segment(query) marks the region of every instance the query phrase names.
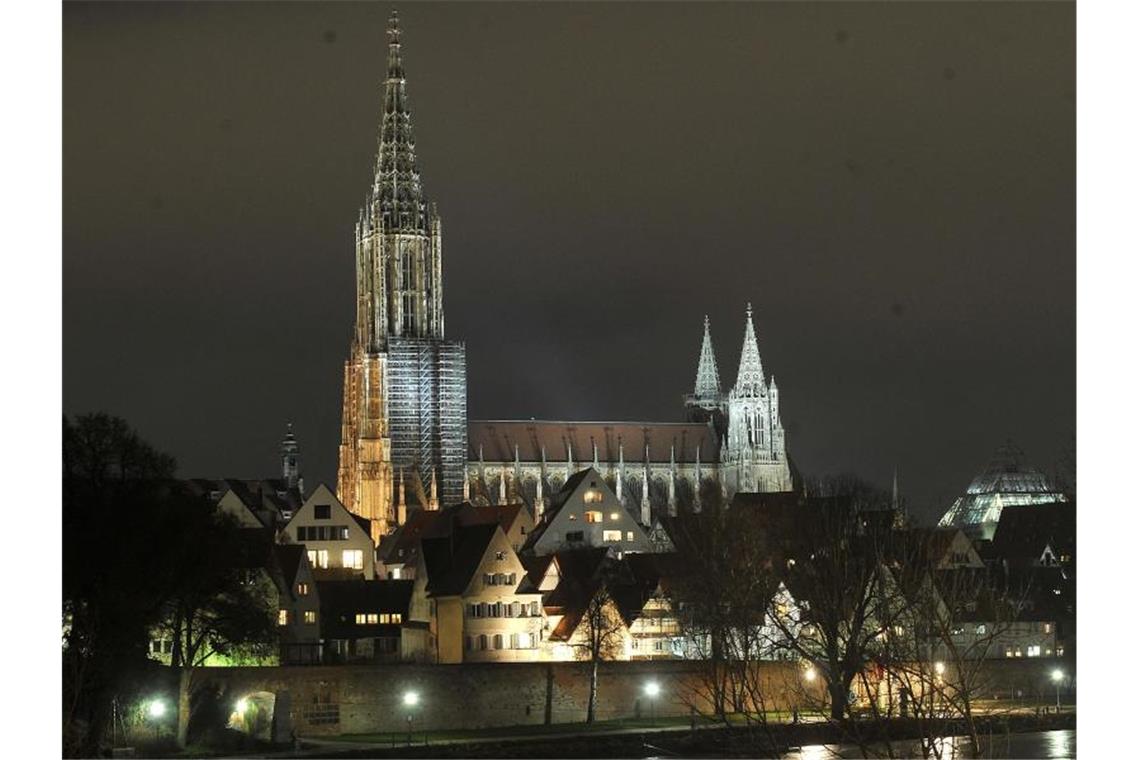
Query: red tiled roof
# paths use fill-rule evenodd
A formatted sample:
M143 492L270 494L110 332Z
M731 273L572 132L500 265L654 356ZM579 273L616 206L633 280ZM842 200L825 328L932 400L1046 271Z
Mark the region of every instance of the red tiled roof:
M644 462L648 443L650 462L669 462L671 446L677 463L695 462L698 445L702 462L711 463L719 459L719 442L713 430L706 423L634 422L592 422L513 420L474 420L468 422L468 440L471 460L477 460L482 446L484 462L514 462L516 444L521 462L536 462L541 460L544 447L548 463L565 462L569 444L576 464L587 464L593 461L593 446L597 445L599 462L618 462L620 441L626 463Z

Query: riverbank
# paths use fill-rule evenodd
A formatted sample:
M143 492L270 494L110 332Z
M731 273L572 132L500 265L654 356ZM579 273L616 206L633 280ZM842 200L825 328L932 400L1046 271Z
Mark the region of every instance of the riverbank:
M878 722L783 724L750 727L705 727L694 730L683 726L648 726L594 730L574 730L569 726L551 726L548 734L505 734L481 739L442 739L426 744L394 740L395 746L378 742L358 743L350 736L335 741L303 741L300 755L335 758L393 757L414 758L504 758L541 757L577 758L671 756L698 757L781 757L808 745L871 745L871 756L875 756L875 745L919 740L923 735L923 726L912 718ZM984 718L978 720L978 736L997 745L1001 738L1024 733L1075 729L1075 712L1042 716L1024 715ZM940 727L944 736L964 735L964 725L951 722Z

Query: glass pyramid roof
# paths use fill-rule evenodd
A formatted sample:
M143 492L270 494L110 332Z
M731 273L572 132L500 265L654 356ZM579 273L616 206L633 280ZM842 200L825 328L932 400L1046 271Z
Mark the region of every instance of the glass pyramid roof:
M1024 463L1024 453L1010 441L998 448L985 470L972 481L964 495L958 497L939 521L939 526L960 528L973 538L991 539L1003 508L1007 506L1026 506L1067 501L1066 497L1051 484L1043 473Z

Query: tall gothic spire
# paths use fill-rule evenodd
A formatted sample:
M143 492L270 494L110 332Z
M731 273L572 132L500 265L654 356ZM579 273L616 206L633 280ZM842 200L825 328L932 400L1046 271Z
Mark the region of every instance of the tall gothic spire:
M733 390L738 395L758 396L764 394L765 387L764 374L761 362L756 335L753 323L751 302L747 305L745 333L737 379Z
M406 90L406 82L401 55L401 33L397 12L393 11L389 20L388 35L387 75L384 86L383 113L380 126L373 192L373 202L379 205L379 214L386 229L426 229L427 217L415 148L411 116Z
M694 396L700 399L713 399L720 395L721 391L720 381L711 338L709 317L705 314L704 321L704 330L694 390Z

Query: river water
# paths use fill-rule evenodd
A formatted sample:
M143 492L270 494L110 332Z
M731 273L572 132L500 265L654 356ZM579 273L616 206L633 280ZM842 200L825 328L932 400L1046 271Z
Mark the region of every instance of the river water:
M1076 730L1060 730L996 735L991 739L985 736L980 740L983 758L1008 758L1012 760L1070 760L1076 758ZM782 760L834 760L839 757L845 760L865 757L859 747L852 745L808 745L784 755ZM975 757L970 740L965 737L946 737L941 754L942 760L962 760ZM922 758L920 743L912 741L891 742L894 757L907 758ZM890 757L883 747L876 755L880 757Z

